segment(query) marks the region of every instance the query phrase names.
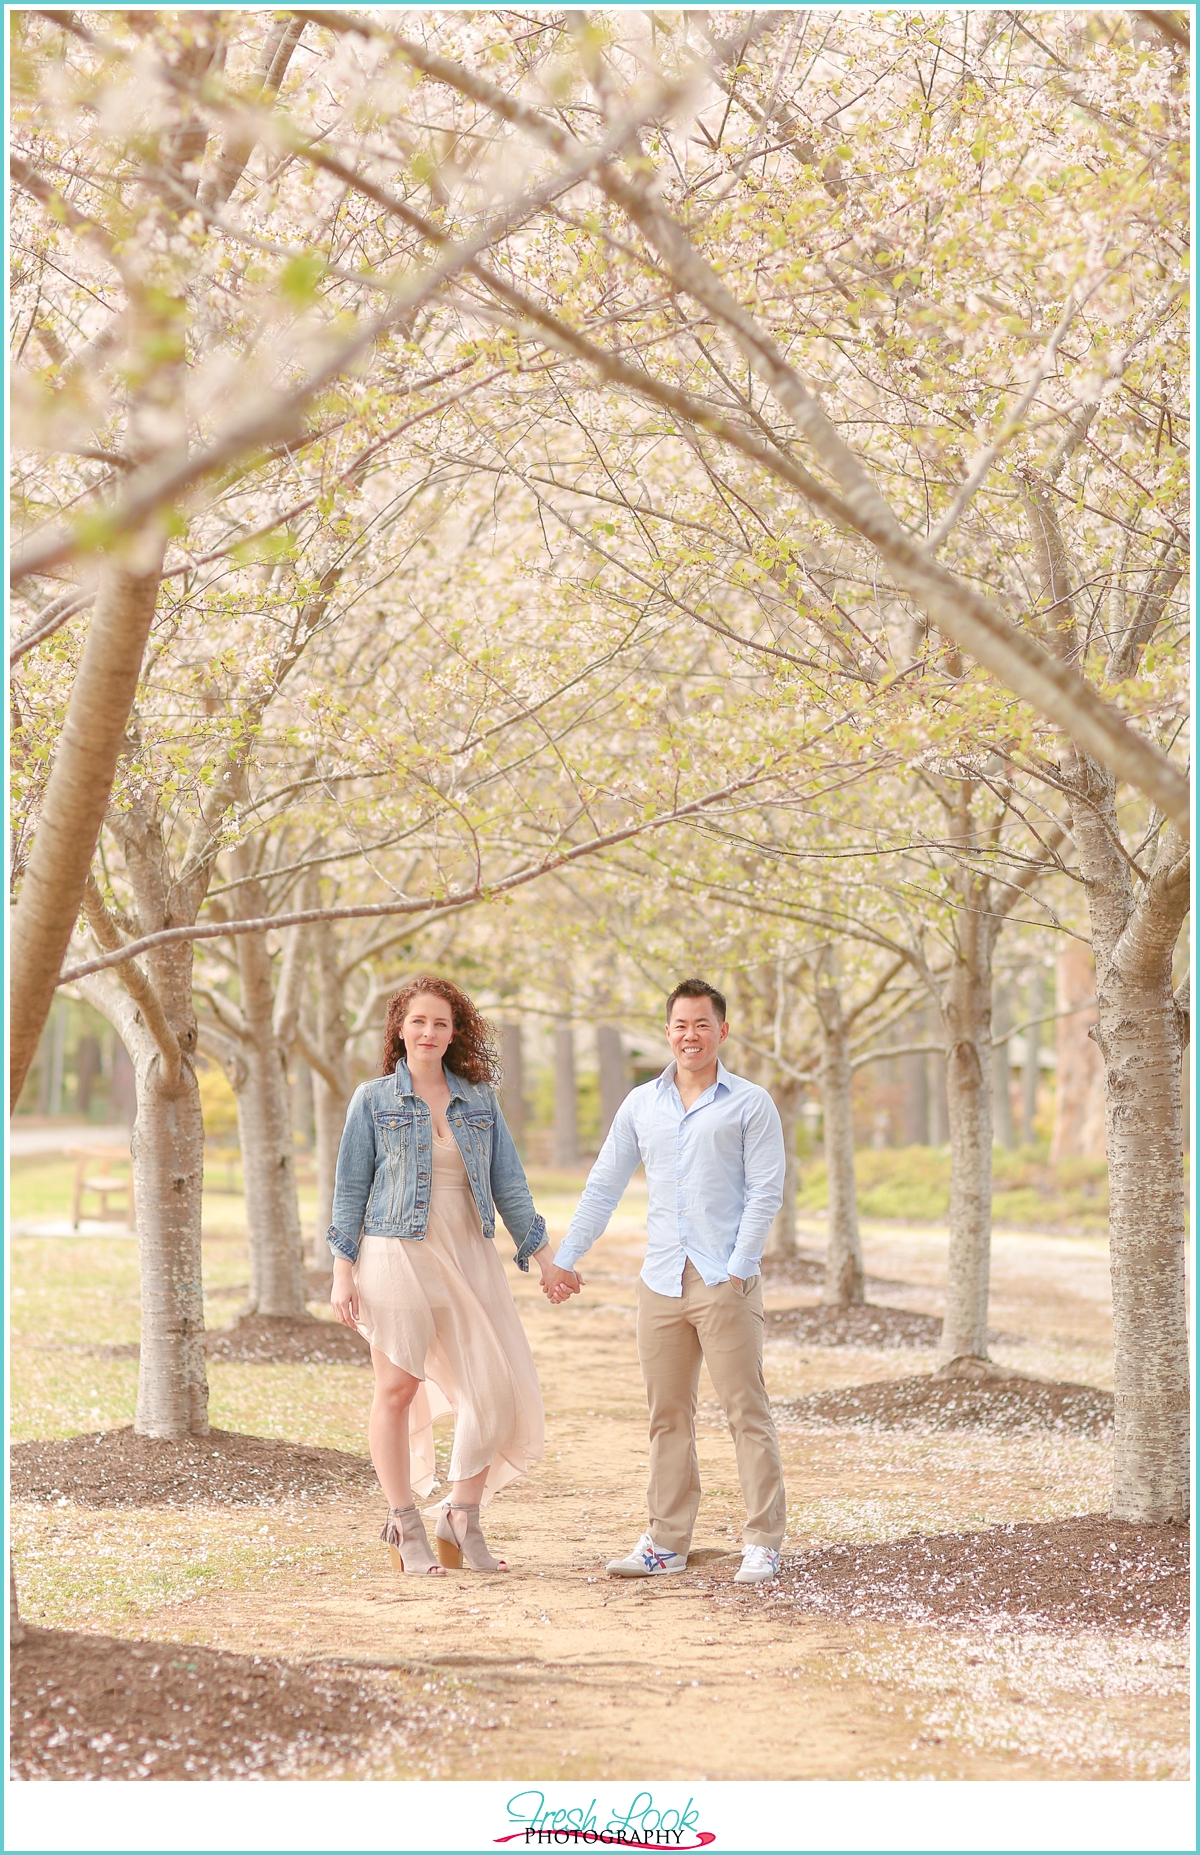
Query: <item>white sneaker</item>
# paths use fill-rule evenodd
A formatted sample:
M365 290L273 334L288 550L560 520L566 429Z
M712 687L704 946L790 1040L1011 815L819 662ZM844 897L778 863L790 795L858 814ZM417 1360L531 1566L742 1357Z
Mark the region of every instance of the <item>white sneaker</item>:
M741 1566L732 1581L739 1584L761 1584L773 1580L778 1573L780 1558L779 1550L759 1545L747 1545L743 1549Z
M608 1562L607 1569L608 1574L623 1577L640 1577L678 1573L686 1570L687 1556L657 1547L648 1532L642 1535L629 1556Z

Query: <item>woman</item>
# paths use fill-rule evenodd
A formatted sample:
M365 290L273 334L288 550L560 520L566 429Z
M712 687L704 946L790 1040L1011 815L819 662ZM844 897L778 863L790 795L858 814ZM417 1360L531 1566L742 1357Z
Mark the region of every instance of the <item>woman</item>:
M390 1507L383 1534L396 1565L408 1573L440 1573L444 1566L506 1572L487 1549L477 1521L480 1505L543 1453L544 1413L534 1361L493 1241L497 1209L516 1244L520 1270L536 1255L544 1279L550 1260L545 1223L535 1210L521 1164L494 1094L495 1064L484 1023L469 999L447 980L423 975L407 983L388 1003L381 1078L361 1085L351 1100L339 1152L329 1244L334 1253L333 1307L342 1323L356 1327L369 1342L376 1381L369 1425L370 1454ZM457 1417L450 1475L452 1490L435 1527L440 1567L434 1560L412 1490L425 1497L435 1484L432 1417L452 1408Z

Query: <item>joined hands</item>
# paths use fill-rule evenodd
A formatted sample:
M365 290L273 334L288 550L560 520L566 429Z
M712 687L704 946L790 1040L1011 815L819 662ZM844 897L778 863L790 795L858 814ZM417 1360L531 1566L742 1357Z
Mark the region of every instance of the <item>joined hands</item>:
M538 1257L541 1274L541 1289L552 1305L559 1305L572 1295L580 1292L585 1284L583 1279L576 1271L562 1269L548 1259L542 1261L540 1251Z

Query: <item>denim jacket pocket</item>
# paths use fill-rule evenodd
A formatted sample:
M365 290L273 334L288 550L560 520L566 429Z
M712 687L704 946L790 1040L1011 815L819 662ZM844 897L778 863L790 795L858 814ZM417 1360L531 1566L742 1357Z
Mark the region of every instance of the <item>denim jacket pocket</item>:
M375 1109L373 1116L375 1126L383 1134L389 1145L403 1140L411 1130L413 1123L413 1116L410 1111L402 1109Z

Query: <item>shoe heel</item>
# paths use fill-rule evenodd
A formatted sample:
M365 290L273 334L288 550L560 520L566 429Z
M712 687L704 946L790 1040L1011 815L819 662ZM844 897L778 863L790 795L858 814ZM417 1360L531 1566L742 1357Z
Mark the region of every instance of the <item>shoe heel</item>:
M398 1573L403 1573L404 1569L401 1554L399 1548L394 1545L390 1545L389 1550L390 1558L393 1570Z
M443 1567L454 1570L462 1569L462 1554L461 1547L455 1543L446 1540L439 1535L436 1538L436 1547L439 1560Z

